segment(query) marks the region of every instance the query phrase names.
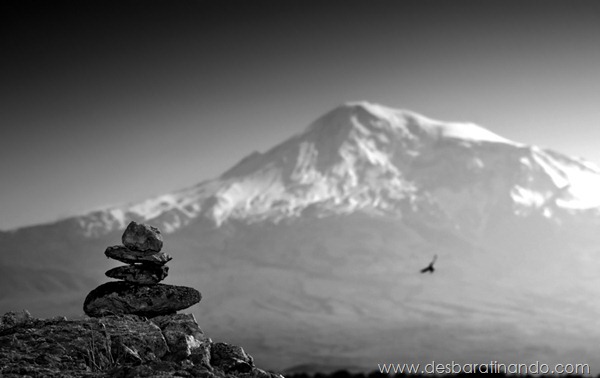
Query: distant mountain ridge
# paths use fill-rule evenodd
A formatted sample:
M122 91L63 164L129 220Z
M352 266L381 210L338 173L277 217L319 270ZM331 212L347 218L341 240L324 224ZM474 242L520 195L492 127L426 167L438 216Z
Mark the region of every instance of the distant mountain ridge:
M96 236L124 228L130 220L153 222L167 233L173 232L200 217L220 225L230 219L252 222L266 220L276 222L312 211L322 214L342 214L358 211L396 215L429 200L431 206L438 206L451 218L455 217L446 200L444 190L481 186L499 195L498 191L508 191L515 213L545 212L549 216L557 211L590 210L600 208L600 169L595 164L548 150L511 141L471 123L452 123L436 121L409 111L393 109L365 102L351 102L337 108L315 121L304 131L264 153L253 153L216 179L202 182L192 187L151 198L143 202L112 207L75 218L86 236ZM511 182L506 182L506 174L513 175ZM487 196L481 191L475 189L478 196Z
M265 152L255 152L215 179L137 203L115 206L52 223L0 233L0 312L28 308L34 316L79 315L85 294L105 279L102 273L112 266L102 253L107 245L118 244L123 229L131 219L161 228L173 259L167 281L200 289L204 302L191 308L201 326L211 330L210 337L244 345L259 365L276 371L295 366L350 366L372 371L379 362L420 362L460 360L470 362L508 361L589 362L600 370L595 340L600 337L600 305L590 299L600 295L600 169L592 163L545 149L512 141L474 124L436 121L407 110L398 110L365 102L353 102L342 105L319 118L300 133ZM422 275L418 272L431 261L433 255L438 255L435 274Z

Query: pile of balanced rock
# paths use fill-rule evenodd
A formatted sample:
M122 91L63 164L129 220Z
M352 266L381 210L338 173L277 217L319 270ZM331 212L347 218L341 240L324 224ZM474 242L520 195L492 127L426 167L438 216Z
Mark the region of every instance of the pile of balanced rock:
M122 280L109 282L101 285L89 293L84 302L84 312L88 315L94 317L129 314L150 317L172 314L198 303L201 299L201 295L197 290L188 287L158 284L168 276L168 268L165 264L173 258L161 251L163 243L160 231L152 226L131 222L126 229L122 237L122 245L108 247L104 253L108 257L128 264L107 271L106 275L111 278Z

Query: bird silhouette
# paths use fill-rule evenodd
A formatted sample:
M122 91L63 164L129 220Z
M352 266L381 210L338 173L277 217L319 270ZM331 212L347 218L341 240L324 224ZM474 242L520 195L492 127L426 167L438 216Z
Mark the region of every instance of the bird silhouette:
M426 272L432 273L435 271L434 264L437 258L437 255L434 255L433 259L430 264L426 267L420 270L422 271L419 272L424 273L428 273Z

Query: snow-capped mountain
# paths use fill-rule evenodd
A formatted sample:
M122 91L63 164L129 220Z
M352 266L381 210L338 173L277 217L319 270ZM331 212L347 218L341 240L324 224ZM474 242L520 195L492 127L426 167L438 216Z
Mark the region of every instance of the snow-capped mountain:
M101 235L116 229L121 229L132 219L154 223L168 233L184 227L201 216L219 226L232 219L250 223L262 221L278 222L301 217L309 212L316 216L360 212L404 218L412 213L432 213L438 222L442 219L467 232L482 232L490 215L504 206L521 215L540 213L549 218L555 217L557 212L597 209L600 205L600 169L593 164L548 150L513 142L472 123L450 123L433 120L409 111L393 109L365 102L356 102L340 106L312 123L306 130L264 153L255 152L218 178L180 191L153 198L141 203L110 208L77 219L87 236Z
M78 315L87 292L108 279L102 275L114 264L102 255L107 246L120 243L120 234L131 219L152 224L164 231L165 251L174 257L166 282L198 288L204 296L201 304L191 307L200 325L211 331L210 337L244 345L260 366L278 370L296 365L343 366L375 370L379 362L445 362L486 363L492 360L508 363L590 363L600 372L596 341L600 338L600 304L591 299L600 296L600 170L594 164L553 151L508 140L474 124L436 121L412 112L358 101L340 106L315 121L303 131L264 153L254 152L218 178L138 203L110 207L50 224L24 228L0 234L0 311L28 308L35 316ZM435 275L418 273L438 254Z

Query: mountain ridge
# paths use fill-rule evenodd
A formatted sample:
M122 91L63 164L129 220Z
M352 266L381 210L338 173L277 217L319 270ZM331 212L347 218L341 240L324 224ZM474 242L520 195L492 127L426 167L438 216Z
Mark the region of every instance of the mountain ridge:
M424 179L416 185L414 178L407 179L407 171L417 164L431 164L432 151L447 149L447 155L464 154L465 158L456 165L468 165L467 170L490 171L488 165L498 162L483 162L482 155L509 153L533 174L549 176L555 187L552 194L531 191L523 183L512 185L513 200L527 208L543 206L543 202L554 196L563 208L576 208L574 198L587 197L579 201L579 208L599 207L600 201L585 205L597 187L600 191L600 169L591 162L566 156L549 150L513 142L472 123L447 123L433 120L413 112L388 108L383 106L361 101L346 103L321 116L304 130L263 153L253 152L215 179L203 181L190 187L153 197L143 201L109 207L71 218L77 220L85 235L90 237L123 228L131 220L150 222L154 221L168 234L202 216L218 225L231 218L270 218L276 222L288 217L298 216L308 206L326 207L323 201L329 201L343 212L369 208L379 210L388 205L388 212L397 211L402 198L414 196L420 185L426 187L432 183ZM380 190L385 187L392 200L383 196L364 194L370 190ZM572 177L584 182L566 185L571 178L565 171L568 165ZM587 194L582 188L591 186ZM449 172L457 167L445 167ZM488 160L499 159L488 155Z

